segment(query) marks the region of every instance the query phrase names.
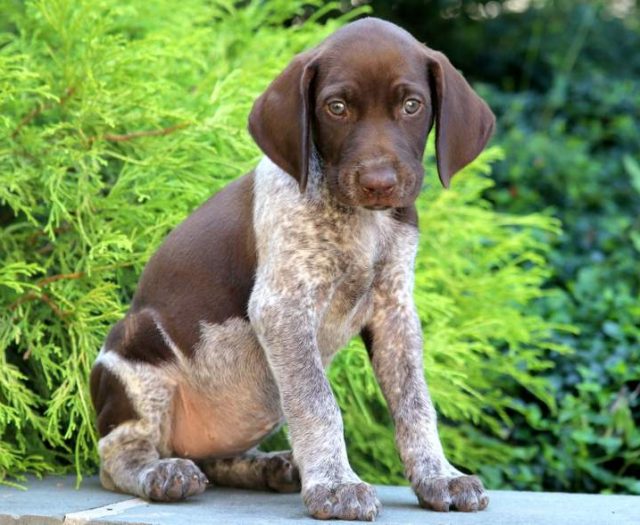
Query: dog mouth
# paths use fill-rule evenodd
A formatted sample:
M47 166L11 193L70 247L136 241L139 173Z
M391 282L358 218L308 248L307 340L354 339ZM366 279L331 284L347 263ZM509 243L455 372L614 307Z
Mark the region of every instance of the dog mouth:
M400 207L405 207L413 203L415 199L407 199L407 196L398 194L386 196L380 196L360 195L355 191L356 195L347 195L340 199L343 203L349 206L364 209L371 211L384 211Z
M388 205L383 205L379 204L381 205L364 205L363 207L368 210L373 211L384 211L392 208L392 206Z

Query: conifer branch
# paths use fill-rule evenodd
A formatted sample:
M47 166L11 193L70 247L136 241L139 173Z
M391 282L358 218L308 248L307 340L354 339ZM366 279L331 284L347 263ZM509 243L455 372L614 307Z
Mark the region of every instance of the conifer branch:
M38 294L34 292L28 292L28 293L20 297L7 307L10 311L14 311L18 306L27 302L35 300L41 301L49 306L56 316L63 320L70 314L62 310L51 297L44 293Z
M45 231L41 230L37 230L28 237L26 241L27 245L33 246L38 240L40 238L47 235ZM60 226L53 229L54 233L57 235L70 231L72 228L71 224L65 223Z
M39 294L35 292L31 291L17 298L14 302L9 305L9 310L13 311L20 305L26 302L34 300L40 300L50 306L51 308L58 317L63 318L69 314L62 311L52 299L48 295L43 292ZM75 273L62 274L58 274L43 278L36 282L36 286L43 288L51 283L66 279L79 279L87 275L83 272L73 272Z
M29 113L22 118L14 130L11 135L12 139L16 137L23 127L30 123L35 118L42 113L50 109L56 105L55 103L50 102L48 103L40 104L29 112ZM74 93L75 91L75 87L70 87L65 90L64 95L58 100L57 105L63 106Z
M41 287L47 286L49 284L60 280L71 279L79 279L87 275L83 272L73 272L75 273L59 274L53 275L42 279L37 282L37 285Z
M43 302L49 306L56 316L63 320L69 315L69 312L63 311L47 294L43 293L36 298Z

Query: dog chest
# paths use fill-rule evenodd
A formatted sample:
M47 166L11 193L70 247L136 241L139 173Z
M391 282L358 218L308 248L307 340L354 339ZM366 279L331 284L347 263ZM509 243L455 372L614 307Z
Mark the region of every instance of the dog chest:
M317 326L317 341L324 364L328 363L334 353L347 343L350 338L359 333L371 313L373 283L384 259L389 242L393 236L394 224L389 212L346 208L331 200L329 195L315 192L312 181L306 194L302 194L293 179L265 158L256 170L254 222L258 252L258 264L257 285L252 298L256 303L272 301L269 295L275 293L298 304L311 298L309 322Z
M345 275L336 286L335 291L319 324L317 340L323 363L326 367L338 350L348 343L351 338L358 334L370 316L372 307L372 293L373 271L369 269L355 269Z

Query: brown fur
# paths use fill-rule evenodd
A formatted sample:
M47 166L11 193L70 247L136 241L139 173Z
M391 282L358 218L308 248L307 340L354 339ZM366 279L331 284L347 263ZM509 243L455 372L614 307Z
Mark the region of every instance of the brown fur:
M99 435L103 437L119 425L129 420L139 418L127 395L123 384L115 375L99 363L92 368L90 379L90 391L94 406L98 415L96 423Z
M151 305L161 320L163 327L180 349L189 356L198 341L201 321L218 324L235 317L247 318L247 305L253 284L256 269L255 236L252 226L253 192L253 173L249 173L227 186L208 200L172 232L148 263L143 273L134 298L130 316Z
M114 350L124 358L133 361L144 362L155 365L175 359L171 349L165 340L150 312L144 309L137 312L132 312L122 320L117 323L110 332L105 343L106 347Z

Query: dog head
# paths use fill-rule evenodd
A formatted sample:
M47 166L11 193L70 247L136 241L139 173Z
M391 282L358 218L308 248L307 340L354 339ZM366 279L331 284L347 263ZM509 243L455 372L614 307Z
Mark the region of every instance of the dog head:
M282 169L297 179L303 192L306 188L309 160L314 147L319 154L330 191L342 204L377 209L409 207L420 193L424 173L422 163L427 136L435 120L437 169L442 183L447 188L453 175L477 157L486 144L493 130L495 119L485 102L480 99L444 55L421 44L408 33L395 25L375 18L367 18L347 25L336 32L317 47L297 56L256 101L249 117L249 131L261 150Z

